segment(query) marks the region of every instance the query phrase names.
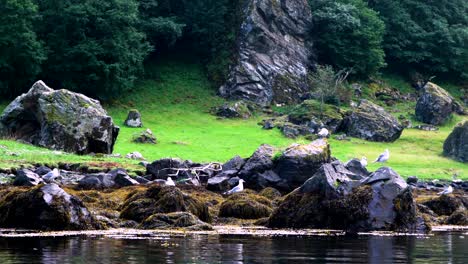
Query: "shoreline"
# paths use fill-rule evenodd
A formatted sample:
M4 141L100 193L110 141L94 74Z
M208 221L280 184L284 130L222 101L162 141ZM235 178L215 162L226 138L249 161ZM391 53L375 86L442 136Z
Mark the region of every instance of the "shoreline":
M69 231L51 231L43 232L35 230L7 229L0 229L0 238L27 238L38 237L42 238L75 237L84 236L89 237L100 236L113 239L156 239L154 240L168 239L175 237L206 236L241 237L305 237L328 236L333 237L346 235L345 231L339 230L315 229L271 229L263 227L247 227L227 225L225 226L213 226L214 230L208 231L167 230L163 229L146 230L122 228L103 230ZM468 235L468 226L439 225L432 227L432 231L428 233L404 233L384 231L360 232L356 234L359 236L427 236L432 236L438 233L463 232L463 235Z

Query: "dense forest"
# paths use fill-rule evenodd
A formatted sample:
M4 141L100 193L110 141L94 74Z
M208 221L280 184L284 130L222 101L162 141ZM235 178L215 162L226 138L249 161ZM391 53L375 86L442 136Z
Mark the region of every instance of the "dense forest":
M243 1L214 0L1 0L0 7L0 93L3 97L12 97L27 89L34 80L42 79L54 87L61 87L106 99L122 91L132 89L136 80L144 74L143 64L147 60L157 60L160 54L170 51L186 51L199 55L206 66L206 72L215 87L221 85L227 76L229 66L235 58L236 37L241 19ZM314 21L309 33L314 43L313 47L318 63L330 65L337 69L350 68L355 77L361 78L377 73L384 68L410 76L417 73L427 76L435 75L460 82L468 79L468 2L464 0L310 0Z

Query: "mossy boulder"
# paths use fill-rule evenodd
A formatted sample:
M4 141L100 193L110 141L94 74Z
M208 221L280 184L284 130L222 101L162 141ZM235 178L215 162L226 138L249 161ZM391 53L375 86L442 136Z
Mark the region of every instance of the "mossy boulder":
M102 107L99 102L83 95L66 90L53 90L41 81L37 81L28 92L18 97L8 105L0 117L1 129L0 134L36 145L52 149L80 154L97 153L111 154L120 128L115 126L112 119Z
M251 117L252 115L252 107L247 104L246 102L242 101L238 101L234 102L228 102L217 108L214 111L217 116L227 118L240 118L247 119Z
M394 142L400 137L404 128L403 126L399 124L398 120L390 114L386 112L383 108L373 103L366 100L361 100L359 106L353 110L347 113L347 115L344 119L340 130L350 136L372 141L381 142Z
M163 213L154 214L144 220L138 227L142 229L162 229L183 228L191 230L213 230L212 226L204 222L199 219L194 215L188 212L176 212L172 213L162 214Z
M444 155L463 162L468 162L468 121L465 122L456 126L444 143L443 150Z
M341 125L345 113L338 107L333 105L325 104L321 105L319 101L313 100L307 100L302 103L292 108L288 113L288 120L293 123L297 125L303 125L314 124L316 125L308 126L317 130L321 126L327 126L331 132L337 131Z
M208 207L203 203L182 192L180 189L170 186L162 186L154 185L146 190L137 192L129 196L125 201L122 207L120 218L128 220L133 220L140 223L152 215L161 213L163 214L175 212L190 212L205 222L211 222L212 219L209 213Z
M456 195L442 195L438 197L427 201L422 204L426 206L439 216L446 215L444 216L449 216L456 211L461 210L467 210L468 206L468 199L462 196Z
M132 141L136 143L149 144L155 144L157 143L157 139L153 133L150 129L147 129L139 133L133 135L133 137Z
M246 190L246 191L239 193L234 194L230 196L221 204L219 213L219 217L230 217L242 219L257 219L267 217L271 214L272 210L272 206L271 202L268 198L258 195L251 191Z
M80 199L67 193L56 184L49 184L38 186L28 190L20 189L15 189L5 194L0 200L0 227L7 228L20 228L44 230L81 230L98 229L101 227Z

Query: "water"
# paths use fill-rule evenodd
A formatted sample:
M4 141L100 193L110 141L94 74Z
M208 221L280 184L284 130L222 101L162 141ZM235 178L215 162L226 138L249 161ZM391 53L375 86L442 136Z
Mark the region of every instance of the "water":
M211 236L195 236L168 238L169 237L132 239L122 238L92 237L44 238L0 238L0 264L25 263L58 263L62 264L71 263L198 263L379 263L468 263L468 234L456 233L444 233L427 237L403 236L396 237L366 236L352 238L348 237L288 237L266 238Z

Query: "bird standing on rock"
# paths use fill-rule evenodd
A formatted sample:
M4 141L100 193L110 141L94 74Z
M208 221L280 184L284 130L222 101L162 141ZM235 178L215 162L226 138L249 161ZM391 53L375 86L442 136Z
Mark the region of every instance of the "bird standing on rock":
M329 133L328 129L324 128L321 128L319 132L318 133L319 138L326 138L328 137L330 133Z
M175 186L175 182L173 181L171 177L168 177L165 184L167 185L165 186Z
M360 161L361 166L365 168L366 166L367 168L368 163L367 159L364 155Z
M43 176L42 177L42 178L46 183L50 183L54 181L54 180L60 176L60 171L56 168L54 168L54 169Z
M373 163L379 162L380 163L384 163L388 161L390 157L390 153L388 149L386 149Z
M453 187L451 186L449 186L442 191L437 194L439 195L447 195L453 193Z
M236 186L232 189L224 193L225 195L229 195L235 193L242 192L244 189L243 183L246 182L242 179L240 179L238 185Z

